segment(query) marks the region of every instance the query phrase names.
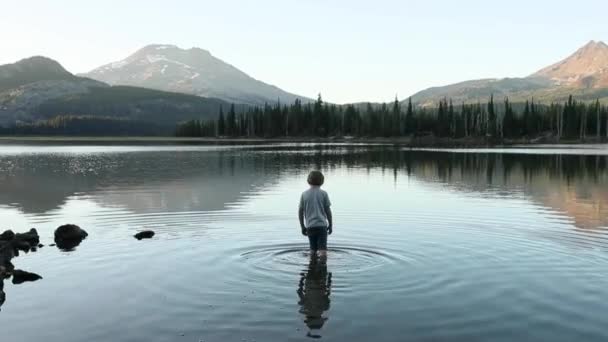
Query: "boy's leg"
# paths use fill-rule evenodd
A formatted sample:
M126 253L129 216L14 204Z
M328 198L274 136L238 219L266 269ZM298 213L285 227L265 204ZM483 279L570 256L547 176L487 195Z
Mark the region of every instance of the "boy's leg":
M307 229L307 236L309 240L310 252L310 257L313 258L315 257L317 252L319 248L318 243L318 234L316 229L312 228L313 229Z
M317 247L318 245L318 253L319 257L324 258L328 257L327 256L327 239L328 235L327 230L326 228L321 228L319 233L318 236Z

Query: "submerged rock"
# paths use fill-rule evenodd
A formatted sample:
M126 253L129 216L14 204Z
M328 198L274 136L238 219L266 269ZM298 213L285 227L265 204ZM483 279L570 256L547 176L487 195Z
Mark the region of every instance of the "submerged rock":
M36 281L42 279L41 275L20 270L14 270L12 273L12 283L15 284L21 284L25 282L31 282Z
M56 241L56 247L61 250L64 251L71 251L73 250L81 244L83 240L75 239L77 240L60 240Z
M76 225L70 224L60 226L56 229L54 234L57 247L63 250L68 250L72 249L76 247L88 236L87 232Z
M139 240L152 238L155 234L155 232L150 230L145 231L139 232L133 236L135 237L135 238Z

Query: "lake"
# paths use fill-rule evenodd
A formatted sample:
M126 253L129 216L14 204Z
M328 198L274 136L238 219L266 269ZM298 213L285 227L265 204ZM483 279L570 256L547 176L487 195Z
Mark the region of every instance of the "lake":
M40 274L43 280L16 285L5 279L6 300L0 311L3 341L91 342L98 341L305 341L316 338L328 341L604 341L608 339L608 146L519 148L496 150L412 150L385 145L312 144L119 146L115 145L44 145L0 145L0 228L21 231L37 228L46 247L13 260L17 268ZM334 213L335 229L329 240L328 263L309 263L306 238L300 235L296 211L301 192L307 188L306 177L311 169L323 170ZM65 223L79 224L90 236L70 252L51 247L54 228ZM138 241L132 235L145 228L156 231L154 239Z

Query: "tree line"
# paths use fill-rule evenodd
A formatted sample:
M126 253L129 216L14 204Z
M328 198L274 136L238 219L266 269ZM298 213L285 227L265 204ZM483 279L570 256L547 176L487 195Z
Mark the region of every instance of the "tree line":
M0 135L57 135L106 136L123 136L132 135L146 136L170 134L170 130L153 123L120 118L92 116L85 116L60 115L50 119L37 121L33 123L20 123L13 126L4 128L0 126Z
M432 108L413 105L411 98L403 104L397 99L391 104L338 105L325 103L320 94L316 102L304 104L299 100L290 105L277 104L251 108L237 113L233 104L227 111L220 107L216 120L192 120L179 124L176 129L176 136L199 137L319 137L342 136L371 137L390 137L430 135L448 138L487 137L498 139L533 137L549 134L558 139L608 138L608 108L597 100L592 103L577 101L571 96L564 103L538 104L531 100L514 104L508 98L498 101L491 95L486 103L456 103L446 98L440 100L438 106Z

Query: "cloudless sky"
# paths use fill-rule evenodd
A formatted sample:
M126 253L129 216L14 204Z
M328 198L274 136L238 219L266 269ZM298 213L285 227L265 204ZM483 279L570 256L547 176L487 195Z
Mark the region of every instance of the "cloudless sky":
M72 73L86 72L103 64L122 59L145 45L153 43L174 44L183 48L200 47L258 79L298 94L312 97L321 92L325 100L338 103L361 101L390 101L397 95L404 98L422 89L471 79L493 77L522 77L565 57L590 40L608 40L608 0L511 0L496 1L484 0L376 0L370 1L348 0L174 0L168 1L146 0L0 0L0 65L34 55L44 55L57 60Z

